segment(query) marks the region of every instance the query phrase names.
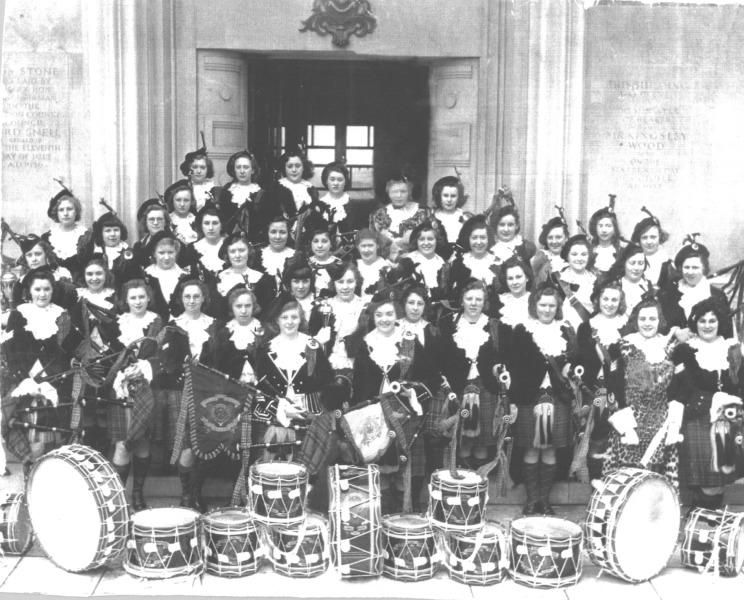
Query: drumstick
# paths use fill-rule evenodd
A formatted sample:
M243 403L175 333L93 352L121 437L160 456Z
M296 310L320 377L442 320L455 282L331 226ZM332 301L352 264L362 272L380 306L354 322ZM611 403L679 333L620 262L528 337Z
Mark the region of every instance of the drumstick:
M251 444L246 447L246 449L265 449L282 447L293 446L300 446L303 442L300 440L294 440L296 441L280 442L275 442L261 443Z
M28 430L34 430L68 434L72 434L74 430L67 428L55 427L51 426L37 425L16 420L12 418L9 422L9 426L19 429Z

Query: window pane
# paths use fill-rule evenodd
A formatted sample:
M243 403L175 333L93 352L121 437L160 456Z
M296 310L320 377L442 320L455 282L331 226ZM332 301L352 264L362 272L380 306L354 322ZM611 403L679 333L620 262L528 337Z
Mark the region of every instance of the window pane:
M308 151L308 159L316 165L325 165L335 160L335 149L331 148L326 149L320 148L310 148Z
M373 165L373 149L366 150L356 149L347 149L347 161L349 164L356 165L369 166Z
M353 147L368 147L368 126L347 126L346 131L346 145Z
M352 184L353 189L368 188L373 188L373 168L365 167L363 168L352 168L350 173Z
M369 147L374 147L374 126L370 126L369 129Z
M313 135L310 139L312 140L310 144L312 146L328 146L335 147L335 126L331 125L314 125L316 126L311 126L313 130Z

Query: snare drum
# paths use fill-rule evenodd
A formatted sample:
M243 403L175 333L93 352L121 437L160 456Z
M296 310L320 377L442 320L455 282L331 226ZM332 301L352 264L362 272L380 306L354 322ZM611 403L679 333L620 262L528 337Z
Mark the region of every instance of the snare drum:
M308 513L305 521L298 525L275 525L270 527L266 534L269 556L275 570L283 575L295 578L307 578L316 576L325 572L329 565L329 551L327 538L328 526L326 521L321 515L314 513Z
M24 553L31 546L33 539L33 532L24 493L10 493L0 504L0 511L2 520L0 524L0 554L19 555Z
M741 573L744 566L744 513L733 513L725 511L696 508L688 514L684 529L685 536L681 551L681 559L684 566L696 568L701 571L716 570L720 575L732 577Z
M431 578L435 572L439 557L436 548L434 534L428 519L421 515L411 514L393 514L383 517L382 521L383 563L383 574L392 579L404 581L418 581Z
M129 573L142 578L162 579L201 572L203 568L202 552L198 525L200 515L195 509L179 508L156 508L139 511L132 516L131 534L123 567Z
M511 567L509 572L515 581L533 588L556 588L576 584L581 577L582 565L583 532L577 524L556 517L525 517L514 520L511 525L509 544L511 552Z
M267 524L289 524L301 522L304 518L304 507L307 490L308 478L307 469L299 463L285 462L266 462L251 464L248 502L254 519Z
M429 488L429 502L428 515L433 525L438 528L447 531L470 531L480 528L485 518L486 507L488 502L488 480L474 471L458 469L457 474L461 479L453 478L449 470L442 469L432 473Z
M74 443L49 452L34 463L27 481L26 494L31 522L42 549L57 566L68 571L78 572L96 568L115 560L125 548L129 515L125 492L120 479L110 462L94 449Z
M679 532L680 508L677 493L669 480L661 475L647 470L634 468L621 468L611 473L603 479L599 489L595 490L591 497L584 529L587 541L587 552L592 562L617 577L633 583L645 581L657 575L667 564L675 548Z
M476 532L456 532L445 534L442 546L445 554L443 561L448 570L450 577L458 582L470 585L491 585L501 582L505 577L509 564L506 540L501 528L494 522L485 522L482 529Z
M239 577L255 573L259 566L259 558L262 553L262 548L259 542L259 533L247 509L233 507L217 508L203 516L202 522L205 540L205 563L207 572L216 575L224 577Z

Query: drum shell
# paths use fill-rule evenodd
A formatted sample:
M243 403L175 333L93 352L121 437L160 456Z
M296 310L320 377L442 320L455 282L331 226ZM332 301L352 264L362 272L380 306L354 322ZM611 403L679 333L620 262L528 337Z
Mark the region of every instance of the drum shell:
M369 465L363 467L336 465L329 467L329 483L330 495L329 520L330 527L329 538L332 565L342 578L351 578L372 577L380 575L382 570L381 520L380 475L377 465Z
M395 580L406 581L420 581L433 577L439 562L439 556L435 541L434 533L427 519L420 515L407 515L395 514L384 517L382 524L383 563L383 575ZM406 517L411 521L418 521L416 524L403 525Z
M279 463L283 465L292 465L295 469L295 473L272 473L264 470L269 463L256 463L249 468L248 502L252 515L255 520L265 524L292 524L302 522L305 517L304 508L307 492L308 476L307 469L299 463ZM281 497L281 503L277 502Z
M479 481L471 483L448 481L449 470L443 469L434 472L431 476L428 515L434 527L446 531L472 531L480 529L485 520L488 500L488 480L478 475ZM462 474L466 473L473 476L476 472L459 469L457 473Z
M452 579L464 584L485 586L499 583L505 579L508 565L508 549L505 535L497 524L490 522L485 522L482 530L474 533L470 532L452 532L443 534L440 542L443 546L445 555L443 561Z
M129 573L142 578L161 579L202 572L204 565L201 539L200 514L194 510L183 508L156 508L138 512L133 516L124 564L124 569ZM161 521L167 521L170 514L184 515L192 512L187 523L180 519L178 524L158 526L145 525L140 522L151 516L159 516Z
M303 524L295 525L276 525L269 527L266 533L271 539L269 543L272 564L277 572L283 575L294 578L305 578L314 577L323 573L329 568L329 550L327 546L327 523L323 517L310 512L307 519Z
M514 580L529 587L545 589L563 587L576 584L580 580L582 569L583 532L578 526L565 520L552 517L526 517L513 521L509 532L510 574ZM567 535L551 536L529 531L531 523L537 524L536 530L543 529L542 524L547 523L563 524ZM546 560L549 556L553 565L546 570ZM539 572L535 572L533 562L540 566ZM575 529L573 535L567 531Z
M33 540L33 530L24 493L10 493L0 504L0 511L2 515L2 522L0 522L0 554L17 555L23 554L31 547Z
M205 566L208 573L223 577L241 577L257 572L263 550L260 531L254 523L248 510L231 507L213 510L202 517L202 526L205 542ZM227 512L246 517L235 523L228 523L219 518Z
M724 511L695 508L687 516L684 528L684 540L680 551L682 564L687 567L705 571L714 565L719 576L733 577L739 574L744 556L740 556L740 552L744 546L744 513L731 513ZM718 557L713 555L717 549Z

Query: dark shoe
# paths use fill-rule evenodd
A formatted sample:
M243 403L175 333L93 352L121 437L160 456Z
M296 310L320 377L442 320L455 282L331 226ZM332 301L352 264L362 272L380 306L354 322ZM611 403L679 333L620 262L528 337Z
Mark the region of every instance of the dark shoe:
M553 516L556 514L555 511L551 505L547 502L542 502L538 504L542 505L541 506L541 514L545 515L546 516Z
M182 507L191 508L193 503L192 471L192 469L184 469L179 466L179 476L182 490L181 494L180 505Z
M151 460L149 456L144 458L134 456L133 459L133 472L132 507L134 512L147 509L148 507L145 501L143 493L144 484L149 470Z
M539 502L529 502L524 505L522 513L526 516L534 515L540 513Z

